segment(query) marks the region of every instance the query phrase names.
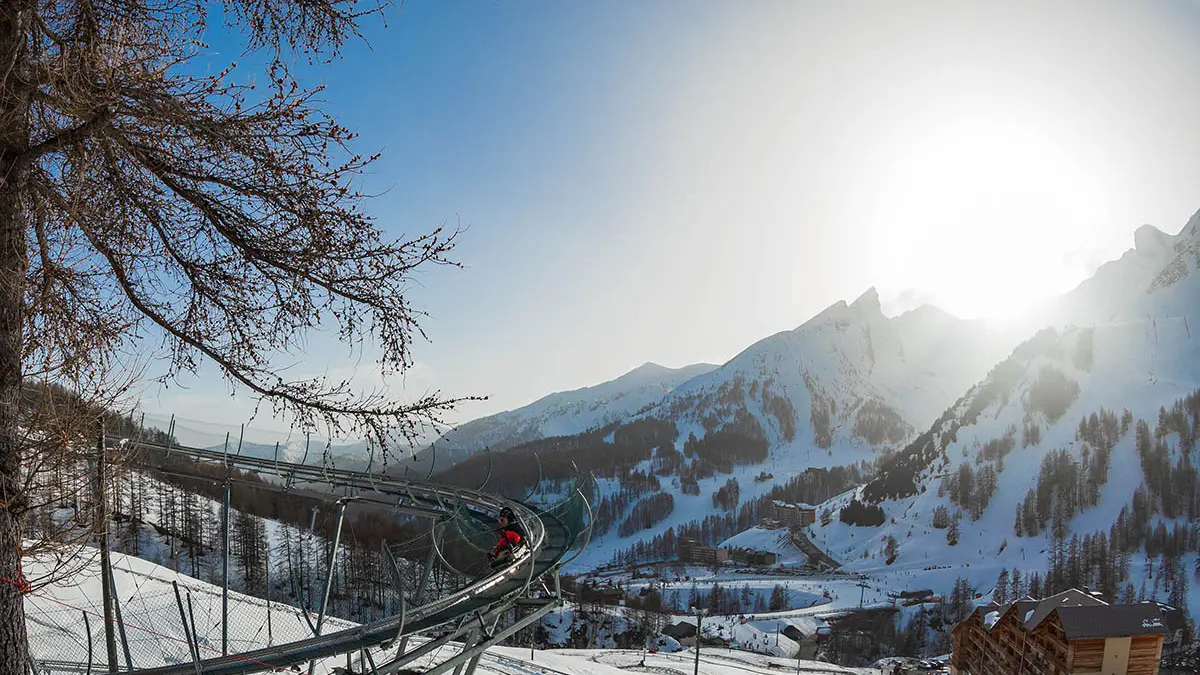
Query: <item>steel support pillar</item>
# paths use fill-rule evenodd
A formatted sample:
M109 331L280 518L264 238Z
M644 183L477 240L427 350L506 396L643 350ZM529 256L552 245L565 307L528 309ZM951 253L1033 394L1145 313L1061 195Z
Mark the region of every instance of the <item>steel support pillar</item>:
M319 636L327 609L329 596L331 591L332 581L335 568L336 557L341 535L347 501L345 498L337 500L338 510L337 522L335 528L334 538L327 557L327 571L322 598L314 633ZM309 662L309 673L311 674L315 667L315 659Z
M480 631L479 629L473 629L469 634L463 645L460 655L468 653L474 645L478 644ZM454 675L460 675L463 669L465 664L461 661L455 666Z
M222 655L228 655L228 605L230 558L230 482L227 477L224 486L222 509Z
M453 668L457 669L463 664L471 660L476 660L489 647L494 645L539 620L559 605L559 602L551 602L502 630L494 634L490 638L468 648L465 645L462 652L454 657L425 671L424 675L439 675Z

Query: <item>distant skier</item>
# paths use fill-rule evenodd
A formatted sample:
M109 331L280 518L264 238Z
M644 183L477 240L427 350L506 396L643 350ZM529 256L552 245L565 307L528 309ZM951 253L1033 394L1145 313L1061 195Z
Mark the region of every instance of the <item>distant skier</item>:
M500 526L500 538L495 548L488 556L489 561L494 565L505 562L512 557L515 553L524 543L524 534L517 523L516 516L512 509L508 507L503 507L498 515L498 522Z

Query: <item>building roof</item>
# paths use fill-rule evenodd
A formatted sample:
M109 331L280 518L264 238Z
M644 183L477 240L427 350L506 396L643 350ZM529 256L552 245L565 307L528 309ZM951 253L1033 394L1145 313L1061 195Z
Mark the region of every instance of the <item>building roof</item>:
M674 624L670 624L664 627L661 632L675 638L684 638L696 635L696 627L693 623L681 622Z
M1186 628L1186 618L1182 610L1168 604L1151 600L1145 600L1143 604L1150 604L1158 607L1168 630L1171 631Z
M773 500L773 505L778 508L809 510L815 510L817 507L804 503L791 503L780 500Z
M1169 632L1166 626L1161 613L1156 606L1145 604L1123 605L1067 606L1055 608L1067 639L1101 638L1143 635L1165 635Z
M1027 598L1002 605L992 603L976 608L968 618L977 617L985 630L989 631L1012 612L1024 631L1032 631L1053 614L1057 614L1068 640L1145 635L1166 635L1170 633L1169 622L1158 604L1148 602L1135 604L1111 605L1088 593L1074 588L1041 600ZM955 626L955 630L966 623L965 619Z
M1092 606L1109 606L1105 602L1083 591L1076 589L1070 589L1038 601L1032 611L1025 610L1019 618L1022 622L1024 630L1030 631L1035 628L1056 609L1069 607Z
M1039 601L1028 599L1023 599L1005 606L1005 613L1011 609L1015 614L1017 623L1022 625L1026 618L1031 616L1031 612L1035 611Z
M955 631L960 626L966 623L966 621L973 617L977 617L986 628L990 628L987 622L987 617L989 613L1003 610L1003 607L995 603L989 603L986 605L978 607L971 613L967 615L964 619L954 626Z
M1035 601L1019 601L1016 603L1008 603L1004 604L990 603L976 608L974 614L977 614L985 629L989 630L995 626L1006 614L1013 610L1015 606L1018 617L1018 623L1021 623L1021 617L1025 615L1027 611L1038 603Z

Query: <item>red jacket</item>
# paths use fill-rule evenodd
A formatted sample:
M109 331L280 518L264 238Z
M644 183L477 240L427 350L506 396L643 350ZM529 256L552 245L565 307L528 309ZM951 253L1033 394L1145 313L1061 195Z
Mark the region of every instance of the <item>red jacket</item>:
M519 532L515 529L505 528L502 532L499 540L495 548L492 553L495 556L505 549L515 550L522 543L522 538Z

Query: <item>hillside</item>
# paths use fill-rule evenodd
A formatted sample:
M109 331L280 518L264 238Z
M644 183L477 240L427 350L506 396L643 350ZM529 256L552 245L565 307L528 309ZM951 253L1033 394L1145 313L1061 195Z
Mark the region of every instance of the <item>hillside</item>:
M820 505L826 517L810 528L810 537L851 570L905 576L907 584L947 592L960 575L985 592L1019 568L1025 580L999 592L1044 593L1074 585L1093 585L1115 597L1154 598L1200 608L1200 594L1188 587L1196 556L1193 519L1200 516L1200 484L1195 447L1200 425L1200 337L1191 334L1200 304L1200 236L1195 218L1175 237L1139 230L1137 248L1059 301L1083 327L1044 330L1018 348L956 402L905 451L885 462L875 478L858 490ZM1103 304L1100 288L1123 289ZM1150 252L1162 267L1153 271ZM1033 592L1030 574L1038 574Z
M191 661L172 583L177 583L184 601L191 607L201 659L221 655L222 588L137 558L113 552L113 574L131 659L135 668L148 668ZM93 668L104 671L105 658L101 577L97 551L90 549L84 555L90 562L68 580L35 590L26 598L30 651L40 661L86 664L90 645L93 650ZM246 651L311 637L311 630L300 609L278 602L270 602L233 591L229 592L229 648L234 652ZM29 578L39 578L57 562L50 556L25 560L24 571ZM346 662L343 657L318 660L316 674L331 673ZM326 618L326 633L357 625L331 616ZM84 613L91 614L90 622L85 624ZM84 626L91 630L90 640Z
M1196 213L1176 235L1169 235L1150 225L1143 225L1134 234L1134 246L1117 259L1100 266L1093 276L1068 293L1043 307L1030 318L1030 327L1034 329L1046 326L1088 325L1146 318L1150 316L1182 316L1193 310L1195 297L1185 293L1162 293L1182 281L1193 283L1200 257L1200 212Z
M903 446L963 390L984 375L988 367L1013 346L1008 338L988 329L981 321L962 321L928 305L890 319L883 314L877 292L871 288L850 304L839 301L798 327L760 340L714 371L695 378L671 392L660 404L642 416L674 422L683 437L693 434L698 438L751 417L771 448L782 457L804 452L807 465L841 464L871 458L878 449Z
M1140 229L1134 249L1057 302L1078 322L1087 319L1090 325L1046 331L988 362L986 354L1001 350L1006 340L928 307L891 319L883 316L874 293L833 306L796 329L760 341L722 367L679 386L656 407L604 434L550 439L514 448L512 460L487 467L496 488L521 497L540 473L531 456L537 454L544 479L568 478L570 461L597 479L591 488L598 521L596 541L576 566L581 569L610 561L672 558L678 538L692 535L711 545L759 523L773 499L819 503L845 493L876 469L860 462L880 457L885 464L863 492L886 512L886 528L841 528L836 512L849 498L827 505L833 529L814 532L852 569L870 566L890 534L925 565L934 560L957 560L965 548L946 547L944 530L921 534L943 542L942 549L918 548L903 525L919 511L928 522L936 505L922 500L939 499L951 514L967 508L968 488L950 504L949 473L966 461L988 486L990 503L977 505L980 532L1011 532L1017 500L1024 500L1047 451L1071 444L1078 464L1083 462L1081 446L1074 438L1081 417L1103 409L1157 423L1158 411L1200 387L1190 321L1178 310L1199 307L1195 218L1176 236ZM1139 467L1120 464L1121 488L1104 499L1117 505L1096 518L1110 525L1131 500ZM457 479L477 486L486 467L461 465ZM1109 306L1097 303L1100 285L1122 289ZM1001 453L1013 453L1005 471L982 469ZM945 443L947 457L932 469ZM908 482L905 495L893 486ZM1043 555L1044 540L1033 553Z
M862 462L872 462L880 452L898 451L1011 346L980 322L962 321L928 305L894 318L885 317L873 288L851 303L838 302L800 326L759 341L717 369L689 379L643 412L604 429L525 442L494 458L475 456L439 474L437 479L475 486L488 479L490 488L520 499L531 492L540 476L549 484L570 479L576 468L597 478L589 488L597 514L597 540L577 564L582 567L608 561L616 551L640 544L673 556L675 539L685 532L711 541L758 522L764 502L776 498L813 502L841 492L862 478ZM834 470L805 475L811 468Z
M785 461L802 452L804 465L834 465L872 458L879 449L902 447L960 392L985 374L987 368L1016 343L1013 338L978 321L962 321L928 304L891 319L883 314L877 292L872 288L850 304L840 300L797 328L761 339L720 367L702 364L673 371L650 363L610 382L574 391L552 394L523 408L469 422L446 433L438 443L436 465L440 470L488 446L495 451L548 439L575 436L621 422L653 420L674 423L683 439L693 435L700 438L724 428L765 439L776 457ZM427 451L412 466L428 466Z
M191 662L172 583L177 584L194 617L200 656L208 659L221 653L221 588L133 557L114 553L115 583L122 607L122 620L132 662L136 669ZM99 568L92 563L68 581L40 588L27 595L30 651L46 667L70 669L69 664L87 664L89 644L92 648L92 669L103 670L105 661ZM643 655L636 649L548 649L532 654L527 647L493 647L484 655L476 672L486 675L510 675L533 672L563 675L657 671L674 672L693 665L694 653L673 643L668 651ZM230 592L230 650L243 651L311 637L310 627L299 609ZM705 673L720 675L768 674L783 666L813 675L865 674L872 671L824 663L705 647L701 656ZM453 642L410 665L417 672L456 656L462 644ZM543 634L554 641L567 639L558 617L571 613L571 605L546 619ZM315 675L344 671L347 658L338 656L317 660ZM49 559L27 559L25 574L34 578L54 562ZM356 624L327 616L323 632L343 630ZM371 649L373 660L380 665L396 654L395 650ZM612 623L626 624L623 616L612 616ZM417 637L410 648L423 644L426 638ZM120 666L124 668L124 653L119 649Z
M442 467L486 448L497 451L527 442L549 437L574 435L624 419L661 400L663 396L682 383L717 367L709 364L696 364L674 369L649 362L611 381L570 391L552 393L526 406L471 421L446 432L438 441L438 466Z

